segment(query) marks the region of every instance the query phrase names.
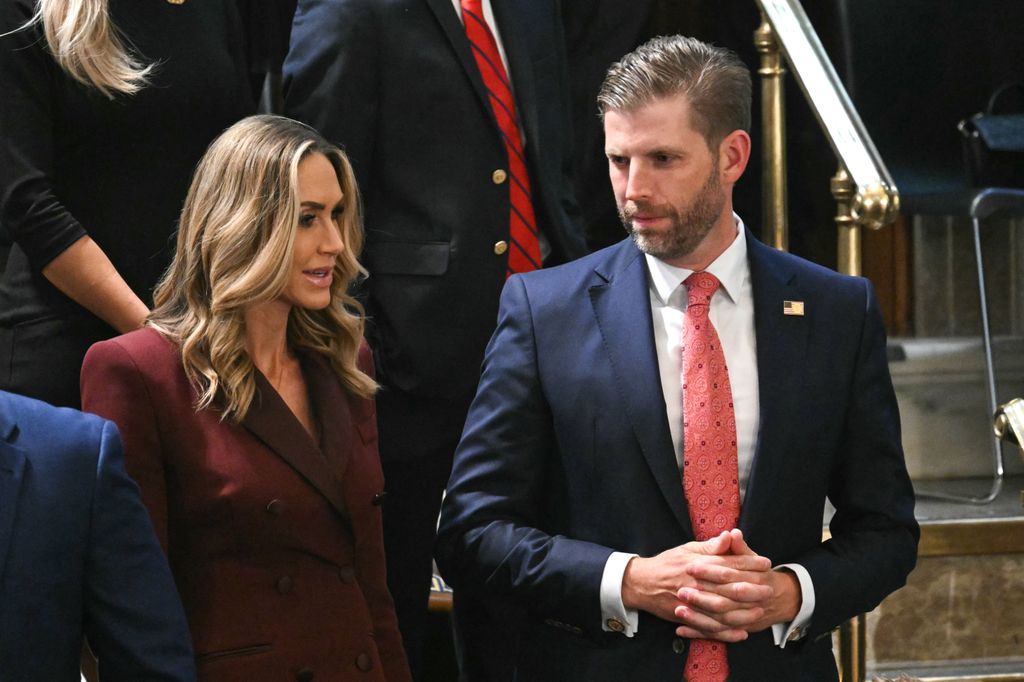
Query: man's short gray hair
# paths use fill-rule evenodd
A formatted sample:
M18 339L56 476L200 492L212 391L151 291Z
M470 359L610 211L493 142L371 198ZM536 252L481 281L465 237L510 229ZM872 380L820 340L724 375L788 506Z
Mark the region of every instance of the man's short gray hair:
M725 136L736 130L750 131L751 121L751 72L733 51L710 45L693 38L678 35L653 38L625 56L609 68L597 98L601 118L609 111L631 112L656 100L677 95L685 95L693 113L693 125L705 138L710 148L715 148Z

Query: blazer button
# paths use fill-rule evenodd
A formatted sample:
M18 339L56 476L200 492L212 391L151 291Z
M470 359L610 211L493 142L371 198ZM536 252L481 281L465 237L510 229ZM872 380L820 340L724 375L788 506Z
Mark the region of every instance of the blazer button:
M495 243L494 248L494 253L499 256L505 254L508 249L508 243L503 240Z
M296 682L312 682L315 676L313 671L307 668L304 668L298 671L297 671L295 676Z
M493 171L492 176L492 182L497 185L499 185L505 182L507 178L507 173L504 169L500 169L500 168Z
M372 505L377 506L383 505L386 500L387 495L387 491L382 491L374 494L372 501Z
M373 662L370 656L365 653L360 653L357 657L355 662L356 666L360 671L365 672L372 670L373 666Z
M355 582L355 574L353 566L344 566L338 569L338 573L339 579L346 584L351 584Z
M279 499L273 499L266 505L266 511L272 515L278 517L282 515L285 510L285 503Z
M281 594L286 594L290 593L293 589L293 580L288 576L283 576L277 581L276 586L277 591Z
M674 653L679 654L683 654L687 648L686 644L684 640L680 638L675 638L672 643L672 649Z

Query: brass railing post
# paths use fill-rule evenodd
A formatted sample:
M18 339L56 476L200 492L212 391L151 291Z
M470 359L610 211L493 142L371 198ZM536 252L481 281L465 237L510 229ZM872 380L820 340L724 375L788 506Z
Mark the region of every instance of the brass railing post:
M863 613L840 626L840 682L864 682L866 678L866 619Z
M761 12L761 26L754 33L754 44L761 57L758 73L761 78L762 96L762 134L764 148L762 155L763 211L763 239L778 250L788 250L784 92L783 88L785 71L782 65L783 59L775 34L766 16Z
M838 257L837 270L842 273L852 275L861 275L861 227L853 215L855 188L852 181L844 167L841 166L831 181L831 192L837 204L837 211L835 220L838 231Z

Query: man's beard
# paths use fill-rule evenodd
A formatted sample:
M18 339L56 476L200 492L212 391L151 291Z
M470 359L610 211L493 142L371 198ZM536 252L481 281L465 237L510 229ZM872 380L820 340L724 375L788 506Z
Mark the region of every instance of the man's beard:
M689 255L698 247L713 228L723 209L725 198L721 190L716 162L707 180L689 206L680 211L668 204L660 206L643 203L629 202L619 210L620 219L640 250L662 260L671 260ZM638 213L670 218L672 224L667 231L659 231L634 228L631 218Z

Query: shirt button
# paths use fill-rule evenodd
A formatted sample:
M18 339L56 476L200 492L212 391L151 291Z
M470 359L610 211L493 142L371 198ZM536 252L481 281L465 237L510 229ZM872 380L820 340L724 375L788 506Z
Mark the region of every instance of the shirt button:
M677 639L673 640L672 647L673 652L677 654L683 654L686 650L686 644L684 640L680 638L675 638Z
M503 169L500 168L493 171L492 176L492 182L497 185L504 183L507 178L507 172Z
M346 584L351 584L355 582L355 574L353 566L344 566L338 569L338 573L339 579Z
M267 504L266 509L267 512L274 516L281 516L285 509L285 505L283 501L279 499L273 499Z
M625 629L625 625L619 619L615 618L610 618L606 620L606 625L609 630L613 632L617 632L622 633Z
M291 592L293 588L293 580L288 576L283 576L277 581L276 586L277 591L281 594L287 594Z
M508 243L503 240L495 243L494 248L494 253L499 256L505 254L508 249Z
M355 665L360 671L365 672L372 670L373 666L373 662L369 655L365 653L360 653L355 660Z

